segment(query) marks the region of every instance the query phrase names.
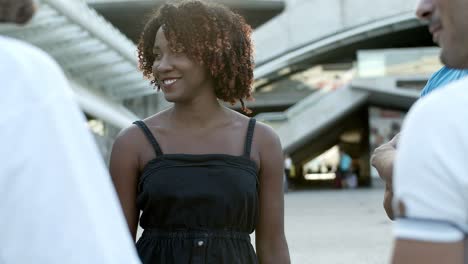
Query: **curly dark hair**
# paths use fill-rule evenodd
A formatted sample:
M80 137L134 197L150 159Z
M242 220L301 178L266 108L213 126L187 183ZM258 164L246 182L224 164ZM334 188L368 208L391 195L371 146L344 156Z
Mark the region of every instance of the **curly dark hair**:
M178 4L166 4L159 8L149 19L139 39L138 48L139 67L145 77L149 78L152 84L159 90L158 82L153 75L152 68L155 58L153 52L155 36L161 26L168 41L170 49L174 52L183 52L192 60L200 63L205 66L213 78L215 86L215 93L218 98L233 105L239 100L243 111L247 113L252 113L245 105L243 100L253 100L252 94L253 72L254 64L251 37L252 29L240 15L219 4L197 0L183 1Z

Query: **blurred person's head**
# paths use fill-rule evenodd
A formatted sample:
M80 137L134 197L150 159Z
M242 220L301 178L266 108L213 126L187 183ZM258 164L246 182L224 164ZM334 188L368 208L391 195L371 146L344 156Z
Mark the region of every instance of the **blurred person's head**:
M0 23L9 23L24 24L28 22L33 16L35 11L35 7L33 1L34 0L0 0Z
M428 22L430 31L433 36L433 40L441 47L441 59L443 63L450 67L457 68L468 68L468 0L420 0L416 13L419 18Z
M239 100L245 113L249 111L245 106L243 100L251 99L253 76L253 50L251 40L251 28L241 16L218 4L199 1L184 1L177 5L171 4L165 4L152 16L146 25L138 43L138 52L140 68L143 72L144 76L150 79L157 89L162 89L166 100L175 103L189 101L204 92L212 94L217 98L232 104Z

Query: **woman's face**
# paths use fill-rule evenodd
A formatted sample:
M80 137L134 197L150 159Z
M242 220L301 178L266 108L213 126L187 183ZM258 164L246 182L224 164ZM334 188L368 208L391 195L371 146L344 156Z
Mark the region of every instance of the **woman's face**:
M155 58L153 65L153 75L158 81L167 101L176 103L179 102L186 102L191 100L198 95L205 91L210 91L214 93L210 76L208 74L206 69L201 65L192 61L183 53L175 53L170 50L169 45L161 26L157 32L153 49L153 53Z

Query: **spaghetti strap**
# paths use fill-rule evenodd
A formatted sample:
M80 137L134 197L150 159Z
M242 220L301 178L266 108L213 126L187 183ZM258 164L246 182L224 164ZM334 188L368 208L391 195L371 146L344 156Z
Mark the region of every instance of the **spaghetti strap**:
M252 118L249 121L247 133L245 142L244 155L245 156L250 158L251 148L253 136L254 131L255 127L256 119Z
M153 147L154 150L157 156L163 155L162 151L156 139L147 126L143 121L140 120L138 121L133 122L133 124L137 125L143 132Z

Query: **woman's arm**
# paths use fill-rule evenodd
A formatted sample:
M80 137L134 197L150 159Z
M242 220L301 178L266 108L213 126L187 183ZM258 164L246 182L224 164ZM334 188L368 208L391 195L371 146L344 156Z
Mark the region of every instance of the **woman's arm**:
M139 211L136 205L136 201L138 177L139 167L138 152L136 151L135 136L136 127L132 127L122 131L118 136L113 145L110 160L110 173L120 201L120 203L133 239L135 239L139 217Z
M290 263L290 259L288 247L284 231L284 206L283 183L283 155L280 140L274 131L268 126L258 123L256 130L258 147L260 155L259 195L259 220L256 230L256 249L260 264L271 263L279 263L283 264Z

